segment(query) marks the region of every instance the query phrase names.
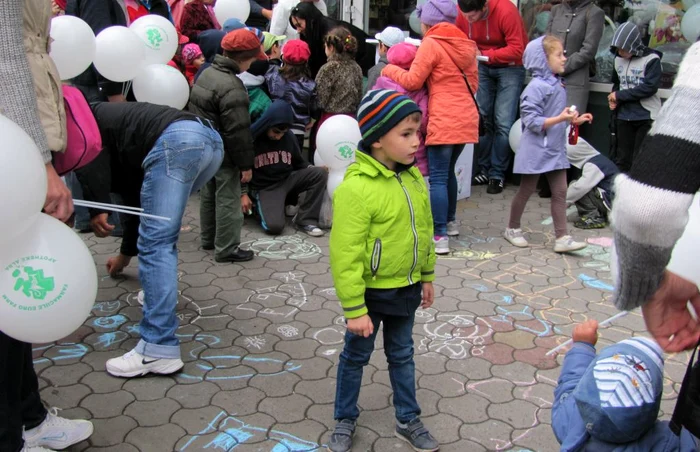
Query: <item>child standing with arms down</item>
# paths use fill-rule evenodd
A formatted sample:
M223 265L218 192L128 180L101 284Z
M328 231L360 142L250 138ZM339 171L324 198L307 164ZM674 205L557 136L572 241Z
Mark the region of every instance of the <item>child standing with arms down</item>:
M527 45L524 55L525 68L532 72L533 77L521 96L521 116L523 127L521 141L514 163L514 173L522 174L520 187L512 202L509 223L504 235L505 240L518 247L527 247L528 243L520 227L521 218L528 200L535 191L539 177L544 174L547 178L552 191L551 210L556 236L554 251L559 253L575 251L586 247L585 242L577 242L567 233L566 202L567 184L566 171L570 166L566 155L567 132L568 123L580 124L593 121L592 115L588 113L579 116L575 109L566 106L566 92L559 76L564 70L566 59L561 41L552 35L533 40Z
M413 166L419 144L418 131L421 121L421 112L417 105L406 96L390 90L372 90L367 93L360 105L358 116L362 138L356 156L356 162L348 168L344 180L334 193L334 215L330 241L331 268L335 285L347 322L344 350L341 354L338 370L334 416L337 422L328 445L329 450L335 452L350 451L359 411L357 405L364 367L370 359L379 325L383 322L384 342L396 413L396 436L409 443L417 451L436 451L440 446L420 420L421 411L416 399L415 372L412 332L417 307L429 308L435 299L433 286L435 261L432 220L427 187L418 169Z

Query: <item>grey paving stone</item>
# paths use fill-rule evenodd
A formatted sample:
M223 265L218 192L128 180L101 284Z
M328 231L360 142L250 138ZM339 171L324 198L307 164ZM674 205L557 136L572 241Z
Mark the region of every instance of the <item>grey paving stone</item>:
M390 397L392 393L391 388L379 383L372 383L362 387L359 395L358 404L363 411L380 410L390 406Z
M124 390L134 395L135 399L141 401L151 401L158 400L164 397L169 389L175 385L175 381L168 377L160 377L156 378L145 378L129 379L125 381L122 387Z
M145 427L151 427L168 424L174 413L181 409L180 404L169 398L163 398L155 401L134 401L125 408L124 413L137 421L140 426Z
M93 446L103 447L108 446L117 446L123 443L128 433L137 427L136 421L128 416L118 416L118 417L106 419L98 419L92 420L94 428L94 434L89 438Z
M321 380L307 381L301 381L296 384L295 389L295 393L303 395L314 401L315 404L333 403L335 399L336 385L337 381L333 378L326 378Z
M318 357L314 357L309 359L296 359L289 362L287 367L293 370L290 370L305 380L310 381L324 379L328 376L330 370L334 364L329 359Z
M536 416L537 407L531 403L523 400L514 400L509 402L501 404L491 404L487 410L489 417L501 420L507 423L517 429L524 429L529 428L537 423Z
M198 408L210 405L213 395L217 393L219 389L216 385L210 382L203 381L191 385L183 386L176 385L167 391L166 395L177 402L182 406L186 408Z
M485 421L489 419L487 412L490 402L486 399L480 396L472 394L465 394L458 397L450 398L443 398L439 400L438 405L439 411L456 417L465 423L477 423Z
M212 405L219 407L225 411L239 415L249 415L254 414L258 411L258 407L260 403L266 396L263 391L251 387L247 387L242 389L233 391L221 391L216 394L212 400Z
M135 400L134 395L126 391L122 390L105 394L90 394L81 401L80 406L91 412L95 418L112 418L124 413L125 407Z
M208 406L203 408L193 409L181 409L175 412L171 418L171 422L181 427L186 431L188 435L194 435L201 434L202 431L209 431L216 427L220 421L226 417L227 412L216 406ZM211 426L213 422L216 425Z
M49 385L54 387L61 386L68 386L76 383L80 381L82 377L93 371L92 368L86 364L78 362L67 366L62 366L50 367L41 372L41 377L46 380Z
M132 444L142 450L147 450L155 452L169 452L173 450L175 445L180 438L184 436L186 432L179 426L171 424L154 427L139 427L131 431L127 436L126 441Z
M48 387L41 391L40 392L42 401L48 406L53 406L61 408L72 407L78 406L81 400L82 400L91 393L90 388L83 384L77 384L75 385L55 388L53 387Z

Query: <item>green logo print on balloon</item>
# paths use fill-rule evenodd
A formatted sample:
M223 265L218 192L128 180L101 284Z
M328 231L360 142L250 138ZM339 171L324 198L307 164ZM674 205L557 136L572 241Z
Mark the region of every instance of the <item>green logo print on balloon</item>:
M54 277L45 277L43 269L34 270L31 266L26 266L21 270L16 268L11 275L16 279L14 291L18 292L20 291L29 298L33 298L37 300L44 300L49 292L53 291L55 288Z
M163 38L159 30L155 28L149 28L146 33L147 33L147 38L150 44L153 48L159 48L162 42L163 42Z
M353 150L351 146L347 145L342 145L338 150L339 154L345 159L347 159L351 158L353 154Z

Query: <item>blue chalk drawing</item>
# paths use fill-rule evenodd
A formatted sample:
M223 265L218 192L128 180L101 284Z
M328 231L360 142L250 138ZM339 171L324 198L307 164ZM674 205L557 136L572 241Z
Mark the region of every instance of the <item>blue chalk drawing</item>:
M288 433L277 430L268 430L264 428L253 426L242 421L222 411L208 423L207 427L191 438L179 451L183 452L189 450L190 446L202 436L219 431L215 438L204 445L200 450L220 450L229 451L234 450L256 435L264 435L268 439L278 443L270 449L270 452L309 452L321 450L323 446L313 442L305 440Z
M118 314L113 316L101 317L96 317L91 320L91 325L97 328L108 329L116 329L120 326L128 321L128 320L124 315Z
M118 311L121 306L121 302L118 300L114 300L110 301L106 301L97 303L96 302L92 310L94 312L100 313L111 314Z
M113 345L121 342L129 338L129 334L125 332L121 331L114 331L101 334L98 338L97 342L93 345L96 350L102 349L106 349Z
M139 324L134 324L126 326L127 333L128 333L131 335L135 335L140 334L140 328Z
M72 343L70 344L53 344L41 347L34 348L33 351L42 351L50 349L56 349L57 355L50 359L54 361L58 361L72 359L79 359L86 355L89 349L86 345ZM36 365L44 362L51 361L47 358L38 358L33 361Z
M494 321L511 324L515 326L515 328L535 334L539 337L548 336L552 331L552 326L549 322L537 317L530 306L526 306L520 310L510 310L498 305L496 311L502 313L490 318ZM513 319L513 314L524 316L526 320L535 320L541 325L541 329L537 329L522 325L516 322L517 319Z
M596 278L583 274L579 274L578 279L582 281L584 285L589 287L607 291L611 292L614 291L614 287L607 283Z

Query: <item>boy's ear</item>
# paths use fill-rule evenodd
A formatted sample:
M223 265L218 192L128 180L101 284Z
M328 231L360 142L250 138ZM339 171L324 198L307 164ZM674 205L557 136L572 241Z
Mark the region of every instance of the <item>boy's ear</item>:
M377 150L382 149L382 146L380 142L381 139L380 139L371 144L371 148Z

